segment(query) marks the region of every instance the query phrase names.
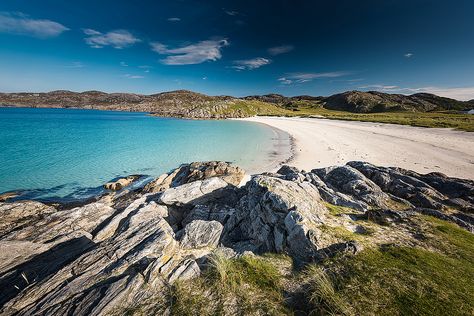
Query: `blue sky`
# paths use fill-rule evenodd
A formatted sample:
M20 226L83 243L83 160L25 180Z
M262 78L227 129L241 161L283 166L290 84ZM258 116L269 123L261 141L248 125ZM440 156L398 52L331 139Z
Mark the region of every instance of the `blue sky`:
M474 1L399 0L279 1L193 1L189 0L165 1L108 1L11 0L0 2L0 92L67 90L75 91L98 90L109 92L132 92L148 94L177 89L187 89L214 95L225 94L239 96L268 93L326 95L348 90L375 90L394 93L430 92L459 99L474 99Z

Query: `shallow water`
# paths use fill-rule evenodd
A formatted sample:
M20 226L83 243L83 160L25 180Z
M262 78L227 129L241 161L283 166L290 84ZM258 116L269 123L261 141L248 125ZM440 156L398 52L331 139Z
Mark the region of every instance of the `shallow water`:
M230 161L251 170L268 163L269 156L275 152L275 131L265 125L241 121L182 120L178 119L151 117L143 113L66 109L0 108L0 192L15 190L25 190L22 197L39 199L58 198L74 199L87 197L98 193L102 184L116 177L131 174L143 174L155 177L183 163L194 161L219 160Z

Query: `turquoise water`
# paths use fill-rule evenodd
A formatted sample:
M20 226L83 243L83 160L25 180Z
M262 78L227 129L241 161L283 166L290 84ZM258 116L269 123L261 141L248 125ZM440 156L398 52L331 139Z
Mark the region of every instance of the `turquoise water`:
M143 174L151 176L157 176L184 163L194 161L217 160L231 161L247 169L263 164L273 150L272 140L275 136L273 129L260 124L240 121L224 121L184 120L152 117L142 113L64 109L0 108L0 193L13 190L24 190L24 197L40 199L54 198L81 198L96 194L102 184L116 177L131 174Z

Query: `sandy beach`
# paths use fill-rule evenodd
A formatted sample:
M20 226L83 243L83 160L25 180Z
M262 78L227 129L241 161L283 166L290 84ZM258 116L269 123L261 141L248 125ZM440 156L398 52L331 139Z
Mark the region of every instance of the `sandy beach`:
M441 172L449 176L474 179L474 133L438 128L425 128L400 125L362 122L332 120L313 118L258 117L243 119L249 121L263 123L282 130L290 134L294 139L294 156L289 164L307 170L314 168L335 165L341 165L353 160L361 160L382 166L392 166L404 168L416 171L420 173Z

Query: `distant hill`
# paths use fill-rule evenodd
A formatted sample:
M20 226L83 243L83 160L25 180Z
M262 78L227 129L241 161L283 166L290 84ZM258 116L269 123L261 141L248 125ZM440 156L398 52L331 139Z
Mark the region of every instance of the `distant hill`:
M349 91L340 94L336 94L329 97L324 100L324 107L328 109L346 111L360 113L381 112L390 111L416 111L423 112L447 110L466 110L470 106L465 102L425 93L420 93L407 96L399 94L390 94L372 91L371 92Z
M374 91L368 92L350 91L326 97L308 96L308 95L289 97L278 94L257 95L240 98L229 96L210 96L186 90L180 90L149 95L126 93L106 93L98 91L73 92L61 90L44 93L0 93L0 106L71 108L113 110L148 112L161 116L192 118L219 118L242 117L257 115L285 115L303 108L322 108L359 113L367 113L391 111L405 111L424 112L448 110L458 111L471 109L474 105L474 100L465 102L425 93L421 93L408 96L399 94L388 94Z
M72 108L129 111L149 112L159 116L193 118L215 118L246 117L261 114L275 115L284 114L284 110L274 104L251 100L245 100L228 96L210 96L186 90L180 90L149 95L145 95L126 93L106 93L98 91L74 92L61 90L44 93L0 93L0 106L56 108Z

